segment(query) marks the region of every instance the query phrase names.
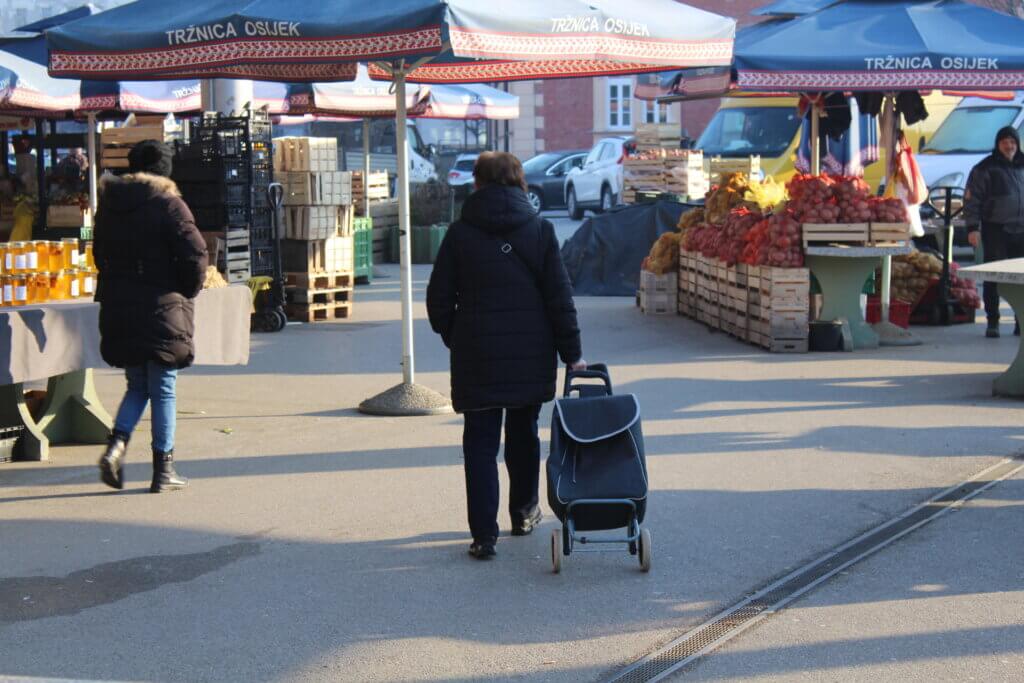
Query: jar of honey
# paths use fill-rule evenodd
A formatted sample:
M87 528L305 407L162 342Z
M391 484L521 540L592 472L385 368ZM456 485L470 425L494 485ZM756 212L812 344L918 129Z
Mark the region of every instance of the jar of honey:
M97 278L97 272L93 269L85 269L80 271L80 278L81 296L91 298L95 295Z
M6 242L0 242L0 274L9 274L12 267L8 265L8 255L10 252L10 243Z
M14 242L10 244L10 251L9 251L11 267L8 271L12 274L22 274L26 272L26 242Z
M38 272L42 269L45 270L49 260L48 249L46 241L37 241L28 242L25 250L26 260L26 268L28 272Z
M84 247L85 267L89 269L95 269L95 263L93 251L93 243L91 240L86 242L85 243Z
M67 291L68 293L67 275L65 271L51 271L47 273L49 282L48 289L48 300L53 301L60 300L68 298Z
M77 268L79 264L79 240L76 238L64 238L61 240L64 250L64 256L63 269Z
M25 275L28 281L28 303L33 304L38 304L45 303L50 300L50 272L41 271Z
M47 269L52 272L58 271L63 268L64 256L64 250L63 243L59 241L51 241L47 243L48 247L48 260Z
M26 305L28 302L28 289L27 282L28 276L20 273L10 277L13 294L12 303L16 306Z
M9 307L14 305L13 275L4 275L0 277L0 295L2 295L2 306Z

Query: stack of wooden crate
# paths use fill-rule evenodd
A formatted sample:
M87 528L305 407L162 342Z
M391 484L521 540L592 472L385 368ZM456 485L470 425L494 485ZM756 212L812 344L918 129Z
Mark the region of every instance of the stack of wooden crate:
M807 268L780 268L740 264L729 266L718 260L705 257L699 253L682 250L680 254L680 268L678 278L678 312L745 341L774 352L807 352L808 346L810 299L809 292L810 276Z
M277 177L284 187L284 239L282 243L282 265L285 272L287 301L286 311L290 320L304 322L322 321L346 318L351 315L354 265L352 173L337 171L337 141L333 138L292 137L275 139L274 154Z
M660 315L673 314L677 313L678 272L672 272L659 275L642 269L640 275L638 296L641 313L652 315Z
M711 157L704 157L704 164L705 172L711 184L719 183L723 174L742 173L749 177L758 177L760 173L760 155L752 155L748 157L733 158Z
M669 149L678 148L680 144L681 134L680 124L675 123L651 124L642 124L637 127L635 137L637 148L641 150L656 149Z
M371 172L365 183L362 171L353 171L351 179L351 189L357 215L366 216L366 199L368 194L371 204L388 201L390 193L388 173L385 171Z
M139 142L151 139L161 141L165 139L163 117L139 117L135 119L136 125L104 128L100 135L100 170L109 169L114 172L124 172L129 168L128 155L132 147Z
M623 163L623 194L622 201L626 203L635 203L637 192L665 192L665 161L660 155L652 157L649 153L638 156L627 156Z
M872 222L870 223L846 223L824 224L802 223L802 236L804 248L819 246L830 246L835 245L851 247L903 246L911 240L911 227L909 223L886 223Z
M665 191L673 194L684 195L690 199L696 199L704 196L709 188L708 177L704 170L704 160L703 153L699 150L672 150L666 153L665 162Z

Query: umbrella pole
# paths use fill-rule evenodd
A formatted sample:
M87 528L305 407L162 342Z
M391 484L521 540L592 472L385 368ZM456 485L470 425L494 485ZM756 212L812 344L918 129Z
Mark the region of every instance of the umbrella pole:
M411 271L411 231L409 205L409 190L407 142L406 75L404 68L398 68L395 75L396 111L396 139L398 172L397 183L399 210L399 225L402 325L402 354L403 380L405 384L413 384L415 376L414 369L414 348L412 314Z
M819 175L821 171L820 141L819 137L820 125L820 112L816 103L812 103L811 116L811 158L810 162L811 166L810 171L812 175Z
M97 179L96 136L97 129L96 113L90 112L87 116L87 148L88 170L89 198L89 207L91 216L95 216L98 198Z
M396 102L396 138L398 173L397 178L397 188L399 208L399 222L403 382L396 386L360 404L359 411L370 414L396 416L429 415L451 413L452 407L449 399L431 389L415 384L411 263L411 240L409 194L409 162L408 158L406 84L407 68L404 61L392 68Z
M370 158L370 135L371 129L369 117L364 117L362 123L363 159L363 186L364 190L365 216L370 218L370 201L368 187L371 163Z

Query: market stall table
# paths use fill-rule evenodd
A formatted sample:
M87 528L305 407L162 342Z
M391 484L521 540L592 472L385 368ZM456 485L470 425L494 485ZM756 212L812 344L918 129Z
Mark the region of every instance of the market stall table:
M860 304L860 296L866 281L880 264L882 257L909 254L913 252L911 246L872 247L866 246L810 246L806 248L806 262L822 289L823 303L820 319L827 320L843 319L848 322L855 349L879 347L879 336L864 319Z
M1024 314L1024 258L1017 258L998 261L962 268L957 272L960 277L974 280L978 282L985 281L997 283L1000 296L1008 301L1018 318ZM993 381L993 394L999 396L1024 397L1024 347L1019 347L1017 355L1006 371Z
M112 426L112 419L99 400L94 387L92 369L108 367L99 353L100 339L98 325L99 304L91 301L60 301L0 310L0 426L24 426L19 457L29 460L48 460L49 445L61 443L105 443ZM195 300L195 365L243 365L248 362L251 291L246 285L204 290ZM37 420L33 418L25 399L24 383L47 380L46 398Z

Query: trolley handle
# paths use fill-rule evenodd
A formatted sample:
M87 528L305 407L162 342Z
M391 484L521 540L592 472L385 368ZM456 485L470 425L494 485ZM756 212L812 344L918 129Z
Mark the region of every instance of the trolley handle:
M581 396L604 395L611 395L613 392L611 379L606 365L602 363L591 364L584 370L571 370L568 366L566 369L563 396L569 397L574 391L578 391ZM605 386L601 387L593 384L579 383L573 382L577 379L601 379Z
M268 185L267 190L268 201L275 212L282 206L284 193L284 189L282 184L277 182L273 182Z

